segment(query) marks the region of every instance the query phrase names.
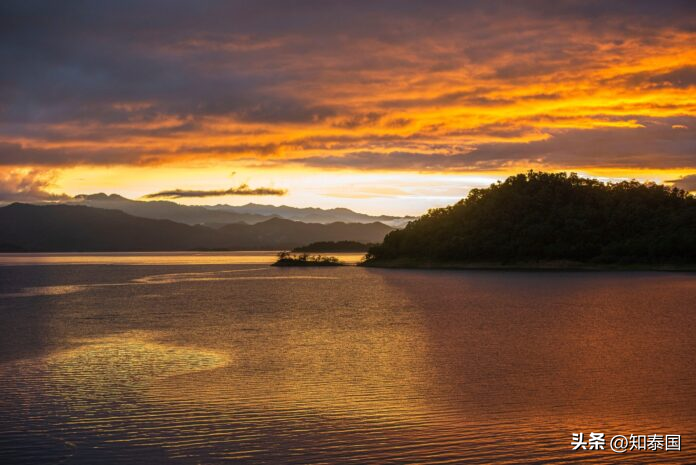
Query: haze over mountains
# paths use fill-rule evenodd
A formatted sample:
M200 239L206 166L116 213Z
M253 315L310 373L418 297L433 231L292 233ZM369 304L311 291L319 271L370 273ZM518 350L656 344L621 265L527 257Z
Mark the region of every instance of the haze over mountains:
M182 250L268 250L293 248L313 242L352 240L362 242L380 242L393 228L379 222L365 223L351 223L335 222L327 224L299 222L281 218L268 218L255 224L233 223L216 228L179 223L166 219L156 219L134 216L118 210L97 208L81 205L34 205L16 203L0 208L0 251L48 251L63 252L86 251L159 251ZM184 207L185 212L199 212L198 207ZM131 201L124 202L117 198L113 201L126 204ZM190 213L189 221L196 215ZM141 202L147 204L160 202Z
M128 199L119 195L99 193L90 195L79 195L65 204L81 205L99 208L119 210L132 215L152 219L165 219L190 225L200 224L212 227L219 227L232 223L240 223L255 224L275 217L308 223L319 223L324 224L336 222L357 223L381 222L393 227L403 227L412 217L382 216L373 216L360 213L344 208L325 209L315 208L300 208L285 206L262 205L249 203L241 206L219 204L214 206L188 206L169 201L140 201Z

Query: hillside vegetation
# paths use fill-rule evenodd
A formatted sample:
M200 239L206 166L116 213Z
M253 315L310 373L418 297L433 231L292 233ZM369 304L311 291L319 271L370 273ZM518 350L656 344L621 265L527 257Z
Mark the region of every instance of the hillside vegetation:
M696 199L682 190L661 185L634 181L607 183L580 177L575 174L532 172L513 176L488 188L472 190L466 198L451 206L433 210L399 230L389 233L381 244L369 249L366 264L376 264L399 260L414 263L523 263L545 261L567 261L592 263L645 264L696 264Z

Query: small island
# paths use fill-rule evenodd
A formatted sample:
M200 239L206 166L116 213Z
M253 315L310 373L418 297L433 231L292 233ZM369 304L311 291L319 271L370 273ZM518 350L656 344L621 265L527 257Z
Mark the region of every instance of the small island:
M343 240L345 241L324 241L314 242L305 246L295 248L291 251L305 253L309 252L320 253L334 252L351 253L363 253L368 251L370 247L377 245L373 243L366 243L355 241Z
M380 267L458 268L588 269L649 269L696 270L696 197L676 187L633 181L606 183L565 173L530 172L513 176L484 189L473 189L466 198L449 207L433 209L401 230L390 232L381 244L370 248L362 265Z
M278 254L278 260L271 266L293 266L297 267L318 266L345 266L345 263L341 262L338 258L330 256L314 255L310 255L306 253L299 254L295 254L285 251Z

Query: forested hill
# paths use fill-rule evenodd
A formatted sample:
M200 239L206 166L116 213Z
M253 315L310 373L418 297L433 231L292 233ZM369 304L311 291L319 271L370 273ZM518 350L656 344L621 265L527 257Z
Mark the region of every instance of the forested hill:
M605 183L564 173L530 172L511 177L488 188L472 190L467 198L449 207L432 210L403 229L389 233L382 244L371 248L368 254L368 265L400 260L413 263L495 263L508 264L547 261L569 261L591 263L643 264L696 264L696 199L682 190L661 185L635 182Z

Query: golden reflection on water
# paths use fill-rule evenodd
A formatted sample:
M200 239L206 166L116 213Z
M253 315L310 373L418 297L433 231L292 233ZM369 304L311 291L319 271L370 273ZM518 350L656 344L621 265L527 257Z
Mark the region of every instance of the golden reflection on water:
M424 363L402 356L406 349L412 350L422 344L409 334L386 328L366 335L360 342L362 348L357 351L349 337L328 337L322 329L287 335L290 340L301 337L303 342L297 347L280 348L272 377L260 376L256 383L236 374L235 358L230 353L191 346L158 343L158 334L146 331L133 331L96 338L72 339L75 348L59 351L29 364L44 371L46 384L42 388L76 402L84 402L86 408L96 398L112 399L126 391L136 391L169 402L211 403L219 406L227 402L235 404L242 400L248 407L276 409L281 404L287 406L301 406L328 414L402 415L422 414L427 406L412 404L423 398L414 391L429 380L412 369ZM320 375L313 379L296 376L298 367L300 373L308 369ZM312 348L320 345L325 349L319 358ZM332 369L339 364L343 370ZM252 390L253 396L245 395ZM379 346L379 353L373 352Z
M0 412L0 449L9 451L8 463L167 463L446 463L613 462L622 458L610 452L571 454L571 432L603 431L609 434L677 433L693 439L696 428L693 335L696 319L686 306L696 297L696 282L691 275L625 275L386 271L352 268L310 270L243 267L236 269L145 270L134 276L131 269L98 269L112 285L83 285L82 292L0 300L0 310L14 313L14 322L35 323L49 349L44 355L21 357L0 365ZM630 459L653 463L696 461L693 448L679 455L633 454Z
M301 328L289 326L278 330L277 337L266 352L239 351L241 359L213 372L159 380L152 393L172 401L179 399L183 391L189 393L186 398L200 403L243 405L248 408L272 411L290 409L312 410L321 415L340 416L376 416L382 418L399 417L404 420L426 414L428 407L423 393L433 390L427 385L434 380L428 376L427 354L422 352L424 344L422 335L409 328L396 326L376 328L361 333L357 338L353 331L327 331L325 327Z
M24 361L5 367L5 374L23 378L29 391L19 393L25 401L36 406L62 403L69 407L69 415L60 428L76 434L86 431L101 436L104 443L112 445L153 446L167 449L170 457L185 457L198 445L226 446L214 454L217 459L250 458L266 449L234 448L235 438L254 441L264 435L247 431L271 426L278 415L288 421L301 423L313 415L353 422L360 418L358 426L378 422L385 437L428 415L427 407L414 389L422 387L424 379L413 371L414 359L403 359L404 350L417 348L419 342L410 334L385 328L363 336L360 341L351 341L352 335L327 335L323 329L288 333L285 348L282 341L274 353L274 370L249 376L242 360L245 354L235 354L192 346L161 343L156 332L134 331L101 337L70 340L74 347L37 359ZM237 420L243 423L225 434L224 422ZM343 425L346 433L356 432L356 425ZM154 427L156 434L143 436L143 432ZM325 348L319 356L312 348L318 346ZM303 429L293 426L292 434L301 434ZM309 370L316 375L305 378Z
M149 275L133 279L126 282L73 285L25 287L15 292L8 292L0 293L0 298L9 298L43 296L67 294L86 291L96 288L114 287L140 285L160 285L187 282L226 281L258 281L293 280L334 280L338 278L327 276L301 275L281 276L264 276L252 273L261 271L270 271L269 267L261 268L248 268L232 270L221 270L202 272L186 272ZM240 275L251 273L251 276Z
M24 360L2 366L3 376L15 378L14 390L9 391L14 401L26 405L32 413L33 421L50 422L57 412L63 416L58 429L50 432L41 427L32 427L15 438L10 431L9 439L13 445L28 438L47 448L46 455L29 453L10 454L5 463L57 463L71 458L79 447L80 434L100 435L105 444L141 443L145 432L141 428L151 422L153 412L142 408L142 399L156 379L171 377L203 370L211 370L229 363L231 355L204 349L169 345L158 342L156 333L145 331L131 331L98 338L85 338L68 341L74 348L62 350L38 359ZM165 422L168 416L155 413L154 418ZM3 446L9 448L5 441L0 441L0 453ZM69 440L64 436L76 436L78 440ZM160 439L159 446L166 446L166 441Z
M43 253L0 253L0 265L227 265L234 264L267 265L276 261L278 251L233 251L229 252L143 252L139 253L125 252ZM319 254L338 257L342 261L349 264L358 263L364 257L365 253L345 253Z
M156 342L156 334L144 331L132 331L99 338L78 339L70 342L78 347L55 353L47 357L41 362L46 368L50 382L55 384L55 392L83 395L87 393L109 396L125 388L132 389L142 389L150 385L154 379L216 368L224 365L230 361L230 355L212 351L186 347L167 345Z

